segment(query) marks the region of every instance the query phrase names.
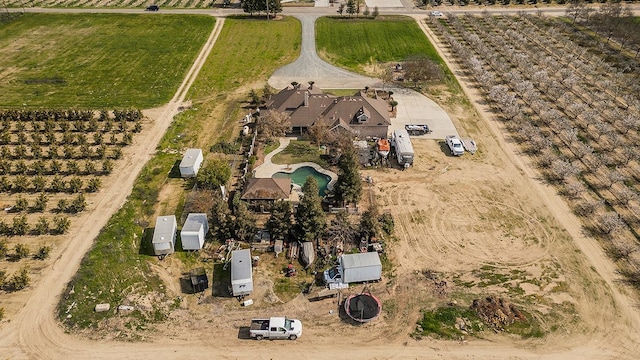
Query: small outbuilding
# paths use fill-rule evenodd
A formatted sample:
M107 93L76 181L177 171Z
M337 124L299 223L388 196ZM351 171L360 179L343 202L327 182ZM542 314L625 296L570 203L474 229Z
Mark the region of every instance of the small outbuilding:
M244 249L242 250L236 250L231 252L231 290L233 296L236 297L242 298L252 293L253 289L252 270L252 261L250 251L249 249Z
M196 177L197 174L202 164L203 160L203 154L201 149L189 148L191 149L187 149L179 166L180 172L182 178L187 178Z
M181 237L182 247L185 250L198 250L202 249L205 239L205 237L208 232L208 222L207 215L203 213L189 213L180 233Z
M156 256L172 254L175 250L175 243L177 228L177 224L175 215L169 215L165 216L161 216L157 217L152 242L154 253Z

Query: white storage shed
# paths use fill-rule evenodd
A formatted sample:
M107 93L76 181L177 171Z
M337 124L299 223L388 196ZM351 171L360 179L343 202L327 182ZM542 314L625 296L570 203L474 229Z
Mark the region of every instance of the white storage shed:
M157 217L153 237L152 243L154 250L154 254L158 256L161 255L173 254L175 250L175 243L177 227L177 224L175 215L168 215L166 216L161 216Z
M180 234L181 236L182 248L185 250L198 250L202 249L208 229L208 222L207 215L203 213L189 213Z
M203 160L203 154L201 149L187 149L179 166L180 172L182 178L188 178L196 176L202 164Z
M235 297L243 297L252 293L253 289L252 272L252 261L250 251L249 249L245 249L241 250L232 251L231 258L231 277L232 295Z

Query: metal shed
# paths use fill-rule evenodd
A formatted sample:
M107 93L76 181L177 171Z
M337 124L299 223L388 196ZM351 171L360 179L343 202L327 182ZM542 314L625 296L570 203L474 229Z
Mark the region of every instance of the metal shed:
M165 255L174 253L175 249L175 241L177 228L177 224L175 215L168 215L166 216L161 216L157 217L153 237L152 243L155 255Z
M201 149L189 148L191 149L187 149L179 166L182 179L196 176L203 161L203 154Z
M206 235L208 231L208 222L207 215L203 213L189 213L180 233L181 237L182 248L185 250L198 250L202 249Z
M251 254L249 249L245 249L241 250L236 250L231 253L231 281L232 295L235 297L243 297L252 293L253 289L252 270Z

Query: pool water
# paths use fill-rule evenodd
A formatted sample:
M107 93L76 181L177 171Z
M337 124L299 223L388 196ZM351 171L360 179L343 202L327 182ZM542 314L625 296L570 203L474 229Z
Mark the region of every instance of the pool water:
M324 196L327 186L331 179L328 175L323 174L319 172L312 167L308 166L304 166L297 169L292 173L278 172L272 175L273 178L290 178L293 183L302 187L309 176L313 177L317 180L319 188L319 195Z

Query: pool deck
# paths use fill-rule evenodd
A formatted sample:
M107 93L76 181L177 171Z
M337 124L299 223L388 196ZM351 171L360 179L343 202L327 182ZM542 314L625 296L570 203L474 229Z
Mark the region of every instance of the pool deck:
M253 170L253 174L254 178L271 178L275 173L279 172L292 173L299 168L307 166L313 168L320 173L329 176L331 179L327 185L327 189L332 190L338 178L337 174L325 169L316 163L309 162L305 162L293 164L274 164L272 161L272 157L286 148L289 144L291 140L296 138L288 137L281 137L279 140L280 144L278 148L265 156L264 163Z

